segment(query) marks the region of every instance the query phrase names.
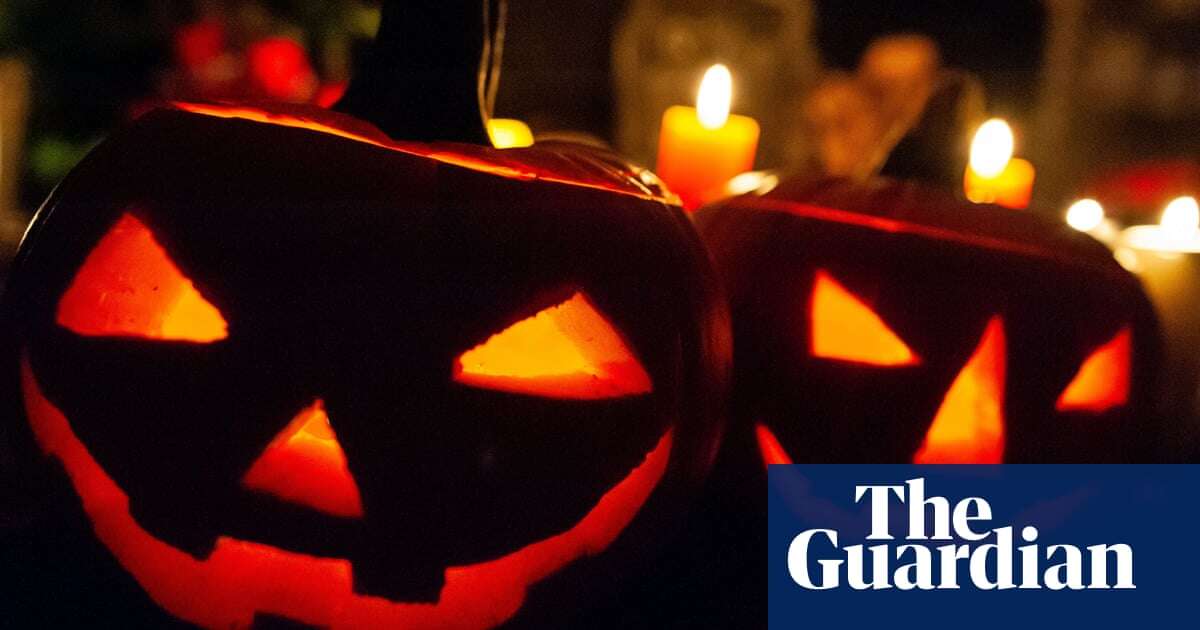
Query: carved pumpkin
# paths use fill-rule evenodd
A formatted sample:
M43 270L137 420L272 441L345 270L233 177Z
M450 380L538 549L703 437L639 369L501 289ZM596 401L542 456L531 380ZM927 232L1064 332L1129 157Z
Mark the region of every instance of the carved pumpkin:
M550 618L603 590L621 563L646 554L715 450L728 350L727 324L703 247L682 212L646 177L602 153L566 145L505 151L464 144L395 142L365 121L332 112L186 105L148 114L98 147L64 182L39 213L23 246L6 301L6 377L19 388L31 439L78 496L84 520L120 570L167 616L207 627L243 627L272 620L334 628L485 628L508 621Z
M1153 313L1137 280L1123 270L1104 247L1059 224L989 206L972 207L907 184L880 181L858 187L842 182L796 180L763 194L747 195L704 210L696 219L730 294L735 343L734 405L738 423L729 436L768 462L976 463L1139 460L1148 457L1158 438L1150 404L1158 372L1159 339Z

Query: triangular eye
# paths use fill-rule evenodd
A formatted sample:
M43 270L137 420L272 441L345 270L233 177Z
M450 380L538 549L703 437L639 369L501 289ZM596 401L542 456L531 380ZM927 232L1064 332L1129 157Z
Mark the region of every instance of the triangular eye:
M816 357L883 366L904 366L920 364L920 360L865 302L846 289L823 270L817 270L811 302L811 353Z
M56 319L58 324L78 334L88 336L136 337L159 340L207 343L227 338L227 324L219 310L206 300L174 263L146 226L132 215L125 214L90 253L59 302Z
M356 482L349 471L346 457L331 426L322 401L318 401L300 412L272 441L243 477L242 483L245 488L269 494L288 502L306 506L331 515L349 518L363 517L363 511L359 490Z
M1092 413L1101 413L1127 403L1130 395L1131 372L1132 336L1129 326L1123 328L1110 340L1092 353L1082 364L1078 372L1062 393L1055 406L1058 411L1082 411Z
M652 391L651 379L619 334L582 293L577 292L571 298L512 325L460 356L455 363L453 377L457 382L474 387L560 399L601 399L643 394Z

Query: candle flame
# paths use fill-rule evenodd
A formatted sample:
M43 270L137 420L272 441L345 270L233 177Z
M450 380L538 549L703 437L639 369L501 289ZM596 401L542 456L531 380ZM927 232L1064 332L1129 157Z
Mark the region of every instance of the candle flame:
M1165 207L1160 220L1160 226L1165 230L1174 235L1189 235L1200 229L1200 206L1195 198L1190 196L1183 196L1173 200Z
M724 64L715 64L707 70L701 83L697 98L697 113L701 125L708 129L718 129L724 126L729 116L732 94L732 78L729 70Z
M1012 130L1008 123L1001 119L993 118L982 124L975 134L971 145L969 162L970 168L979 175L987 178L996 177L1002 173L1011 159L1014 151L1014 138Z
M1074 202L1066 211L1066 221L1070 227L1083 232L1089 232L1100 226L1105 218L1105 211L1102 205L1094 199L1086 198Z
M524 122L514 119L492 118L487 121L487 127L494 147L499 149L528 147L535 143L531 130Z
M725 192L731 196L736 196L751 193L759 195L765 195L775 188L779 182L779 176L771 172L763 171L747 171L733 177L725 184Z
M1120 243L1131 250L1150 251L1157 253L1161 257L1175 257L1182 253L1200 253L1200 206L1195 197L1183 196L1174 199L1165 207L1158 225L1137 225L1128 228L1121 233ZM1127 267L1126 262L1118 261Z

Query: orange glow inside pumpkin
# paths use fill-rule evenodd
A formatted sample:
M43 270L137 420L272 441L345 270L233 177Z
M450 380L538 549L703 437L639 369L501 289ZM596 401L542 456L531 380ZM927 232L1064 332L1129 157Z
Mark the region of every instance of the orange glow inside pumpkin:
M1091 354L1082 364L1078 372L1062 393L1056 404L1057 411L1083 411L1093 413L1100 413L1128 403L1131 385L1132 334L1129 327L1124 327L1111 339Z
M134 337L159 340L209 343L227 338L227 324L219 310L204 298L192 282L182 273L146 226L131 214L124 214L90 253L59 302L56 319L58 324L80 335Z
M610 323L602 316L582 293L576 292L567 300L515 323L460 356L454 366L453 380L473 387L562 399L604 399L648 393L653 389L650 377Z
M815 357L883 366L905 366L919 364L919 360L911 350L883 321L868 305L841 285L825 270L817 270L811 304L811 353Z
M766 465L779 464L792 464L793 460L782 446L772 431L762 424L756 424L756 436L762 458Z
M608 491L585 517L567 531L533 543L498 559L446 570L444 587L436 604L411 604L355 594L349 561L301 555L263 544L221 537L210 557L199 560L151 536L130 516L128 496L103 470L72 430L66 417L42 394L26 355L21 368L25 406L35 439L44 452L60 460L99 539L156 603L178 618L209 628L250 627L256 612L281 616L298 622L336 630L390 627L411 629L490 628L508 621L522 606L529 586L556 572L575 559L602 553L634 518L665 473L672 447L672 431L667 431L642 463Z
M330 515L348 518L362 518L363 512L359 490L349 470L346 457L331 426L322 401L318 400L311 406L301 411L269 445L261 456L251 466L241 481L245 488L269 494L285 501L305 506Z
M925 441L914 457L914 464L976 463L981 464L1002 463L1005 435L1003 407L1006 360L1006 346L1003 322L999 316L994 316L987 325L980 343L949 389L926 435Z

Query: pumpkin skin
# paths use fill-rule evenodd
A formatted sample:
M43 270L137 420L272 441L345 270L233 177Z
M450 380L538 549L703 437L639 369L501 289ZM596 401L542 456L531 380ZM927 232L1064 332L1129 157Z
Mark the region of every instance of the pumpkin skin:
M766 193L739 197L703 210L696 218L730 296L735 342L734 416L726 446L752 464L789 462L954 463L1139 461L1154 456L1160 437L1152 406L1159 370L1160 343L1154 314L1138 281L1119 266L1103 246L1059 224L996 207L965 204L912 184L881 180L859 186L842 181L791 180Z
M109 552L121 577L145 590L145 605L181 620L213 628L277 621L325 627L489 627L504 623L537 623L578 606L590 591L602 592L680 511L686 495L707 468L719 437L729 353L728 323L707 256L682 211L652 180L605 154L567 145L504 152L469 145L395 143L363 121L326 111L183 106L153 112L101 145L69 176L40 211L23 245L6 299L5 378L24 403L14 416L29 453L82 498L81 519ZM122 233L166 258L187 283L191 311L177 327L151 305L152 327L119 308L107 320L93 315L124 292L144 301L161 287L130 286L151 275L122 268ZM617 348L581 354L588 374L563 364L526 373L498 339L519 326L553 317L557 307L587 311L583 328L540 326L583 348L598 325ZM253 481L253 469L320 411L338 445L326 472L303 462ZM490 348L493 373L471 375L470 352ZM96 278L117 277L116 285L79 289Z

